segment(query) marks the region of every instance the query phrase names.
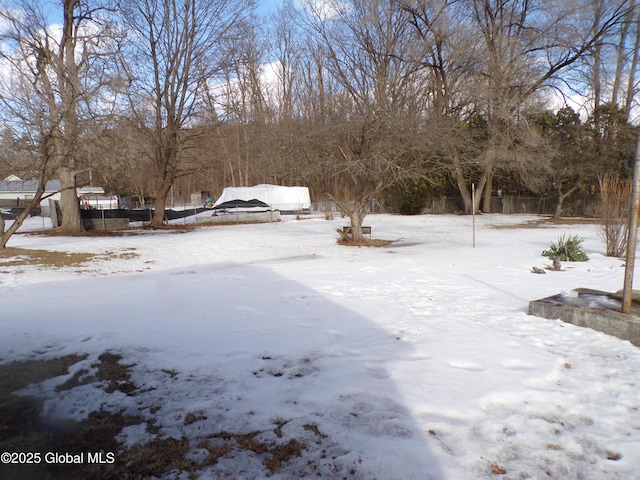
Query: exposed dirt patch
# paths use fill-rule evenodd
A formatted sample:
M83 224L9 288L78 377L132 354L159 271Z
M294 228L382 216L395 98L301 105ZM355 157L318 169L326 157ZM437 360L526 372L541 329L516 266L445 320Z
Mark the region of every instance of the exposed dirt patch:
M511 225L497 225L491 226L491 228L500 230L501 229L520 229L543 228L560 225L595 225L599 224L603 221L598 218L584 218L586 217L572 218L568 217L562 218L545 217L540 219L530 220L523 223Z
M96 254L84 253L75 253L34 249L16 248L8 247L0 250L0 266L15 266L40 265L54 268L69 267L67 266L75 267L82 266L95 258Z
M374 239L365 237L360 240L355 240L350 233L344 231L344 229L337 228L336 231L339 235L339 239L337 241L338 245L349 246L360 246L371 247L384 247L389 245L394 242L390 240L378 239ZM370 227L362 227L364 232L364 228L368 229L368 235L371 232Z
M50 236L53 237L112 237L125 236L133 234L139 234L159 232L171 232L182 233L208 227L222 226L222 225L202 223L186 223L182 224L172 224L164 225L156 230L145 226L136 226L119 229L103 229L87 230L82 232L72 233L67 232L60 229L52 229L25 233L25 235Z
M232 458L245 451L261 458L267 477L283 470L288 462L301 456L308 446L298 439L280 440L283 436L282 428L289 422L285 420L276 421L271 430L242 433L223 431L208 434L204 432L196 439L163 437L161 428L155 425L155 419L129 415L122 412L108 412L101 409L89 413L86 419L80 422L43 417L43 399L15 394L16 390L66 374L71 366L87 358L81 355L71 355L64 357L45 360L33 360L0 365L0 452L35 452L41 455L41 462L28 464L0 464L0 478L7 480L30 478L46 478L56 480L96 479L142 479L163 476L177 471L188 472L189 478L198 478L198 471L214 466L223 457ZM131 365L121 363L123 356L112 352L104 352L88 369L79 369L77 373L56 388L57 393L93 383L108 393L117 391L132 395L145 395L131 380ZM115 439L124 428L132 425L143 425L147 432L155 436L151 441L126 448ZM82 460L76 463L44 462L44 455L52 452L71 455ZM202 412L188 413L183 423L187 426L208 419ZM304 430L313 432L320 442L327 437L313 424L304 425ZM197 461L190 455L194 448L203 449L208 455ZM161 409L161 405L146 405L151 412ZM305 469L317 470L319 466L307 462ZM95 461L100 451L102 463ZM94 454L94 461L89 461L89 453Z
M108 393L119 391L129 395L134 395L134 391L137 387L131 381L131 377L129 371L133 365L120 364L123 356L109 352L105 352L99 356L98 362L92 364L91 367L97 369L96 374L90 374L89 370L83 369L79 370L68 380L64 383L57 386L55 390L58 391L69 390L78 386L94 383L101 383L104 390Z
M91 478L101 479L114 478L148 479L155 478L176 470L180 471L193 472L197 470L199 464L186 457L191 447L188 438L158 438L144 445L136 445L131 449L124 451L112 468L113 472L111 476L104 476L104 472L100 470L96 471L97 476Z
M56 437L40 425L39 414L42 406L41 401L35 398L15 395L13 392L24 388L31 384L37 384L51 378L66 374L70 366L86 358L86 356L70 355L49 360L30 360L22 362L15 362L0 366L0 451L32 451L31 446L47 449L51 447L51 442ZM1 479L7 477L0 474Z
M131 259L139 256L134 247L119 252L115 251L109 251L99 254L76 252L53 251L49 250L8 247L0 250L0 267L33 266L39 266L49 268L78 267L84 266L91 262L96 261L120 259Z
M346 246L371 247L384 247L388 246L394 242L393 240L375 239L366 238L360 241L355 241L349 238L341 238L336 241L340 245Z
M56 377L67 373L69 367L86 358L86 355L69 355L64 357L55 358L48 360L31 360L20 362L14 362L3 365L0 365L0 400L4 400L13 392L34 383L39 383L50 378Z
M249 451L258 454L262 454L266 457L263 462L266 468L273 474L278 472L282 469L283 464L295 457L299 457L307 446L295 439L291 439L286 443L264 442L259 441L255 438L264 432L257 431L246 434L235 434L224 431L217 433L211 434L206 438L214 440L211 444L209 440L205 440L198 446L205 449L209 452L209 456L204 463L206 465L214 465L219 459L235 450ZM277 431L283 426L279 423L274 430L277 436Z
M40 417L42 403L38 398L15 395L14 392L30 385L67 373L69 367L86 357L71 355L49 360L31 360L23 362L15 362L0 366L0 452L37 452L44 456L45 452L58 451L59 446L64 444L67 431L66 425L46 421ZM25 465L0 464L0 478L7 479L42 478L69 479L81 478L75 468L58 468L44 469L42 458L39 463L23 464Z
M560 225L567 225L590 224L600 224L603 220L600 218L588 217L590 218L582 217L571 217L555 218L551 217L547 219L546 218L545 223L549 224Z
M144 423L144 419L119 412L113 413L100 410L91 412L82 422L42 416L43 401L32 396L18 395L13 392L29 385L67 374L69 367L86 358L78 354L46 360L31 360L24 362L16 362L0 366L0 452L38 453L40 458L31 457L32 462L25 464L0 464L0 479L42 478L71 480L80 479L105 479L144 478L137 475L130 476L127 462L136 458L138 453L135 449L120 453L121 449L115 438L126 426ZM60 386L56 392L96 381L107 391L136 389L130 381L129 366L120 364L121 356L106 351L92 367L98 369L96 374L81 381L78 374ZM56 454L70 454L75 459L81 458L82 462L50 462L44 455ZM89 461L88 454L98 455L102 452L102 463ZM111 451L113 462L105 455Z

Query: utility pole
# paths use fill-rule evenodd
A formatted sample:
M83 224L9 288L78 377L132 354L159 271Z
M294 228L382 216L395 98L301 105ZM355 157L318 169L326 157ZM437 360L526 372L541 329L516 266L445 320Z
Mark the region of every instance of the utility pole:
M631 209L630 214L626 257L622 307L622 312L627 314L631 312L631 308L633 297L633 290L632 290L637 238L637 232L639 224L640 208L640 134L638 134L637 139L633 176L633 189Z

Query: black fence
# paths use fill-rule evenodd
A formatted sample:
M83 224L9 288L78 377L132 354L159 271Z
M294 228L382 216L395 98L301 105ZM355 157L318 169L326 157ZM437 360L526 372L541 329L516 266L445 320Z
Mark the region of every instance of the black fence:
M82 220L93 220L108 219L125 218L132 222L150 222L155 212L153 208L145 209L85 209L81 210ZM195 215L204 211L211 210L203 207L197 207L179 210L165 209L165 219L170 220L179 219Z

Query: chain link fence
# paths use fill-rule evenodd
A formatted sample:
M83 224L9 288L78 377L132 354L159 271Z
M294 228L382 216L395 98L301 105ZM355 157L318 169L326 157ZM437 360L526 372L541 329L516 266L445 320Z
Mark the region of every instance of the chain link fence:
M491 198L491 213L516 214L533 214L554 215L557 207L557 197L540 197L509 195ZM561 215L571 217L599 217L601 213L601 200L599 196L571 196L564 200ZM442 214L447 213L458 213L464 210L462 199L458 197L441 197L429 201L424 213Z

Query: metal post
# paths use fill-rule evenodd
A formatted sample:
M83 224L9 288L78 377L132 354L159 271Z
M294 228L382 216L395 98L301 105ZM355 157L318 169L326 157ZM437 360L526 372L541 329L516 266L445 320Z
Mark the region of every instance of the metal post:
M637 236L637 232L639 224L640 192L640 133L637 138L633 177L633 188L632 201L630 213L625 270L623 294L623 304L622 309L623 313L630 313L633 297L633 292L632 288L633 282L633 276L636 252Z
M472 237L472 247L475 248L475 216L476 212L475 205L475 184L472 184L472 232L473 230Z

